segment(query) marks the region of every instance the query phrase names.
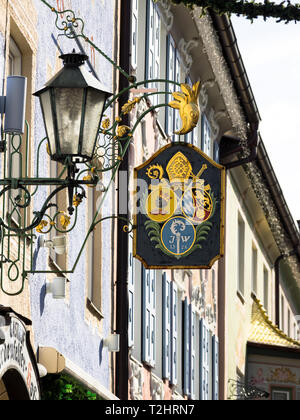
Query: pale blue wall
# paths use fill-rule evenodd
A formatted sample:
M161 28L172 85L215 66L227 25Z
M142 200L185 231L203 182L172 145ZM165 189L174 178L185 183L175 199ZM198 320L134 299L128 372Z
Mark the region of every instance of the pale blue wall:
M54 300L51 295L45 296L45 275L33 275L30 279L31 309L33 325L35 346L47 346L54 347L69 359L109 389L110 385L109 370L109 355L106 349L102 349L101 337L86 323L84 313L86 304L87 262L85 250L82 256L75 273L70 276L70 302ZM72 0L72 9L85 21L86 35L94 37L94 41L108 56L112 57L114 32L114 1L110 0L95 1L87 0ZM56 47L51 35L57 38L58 32L55 27L55 16L40 0L35 0L38 13L38 25L39 41L37 57L37 69L35 90L40 89L47 80L47 60L54 68ZM103 226L103 237L105 241L102 264L99 260L99 271L104 267L103 277L102 295L104 320L103 321L103 337L110 333L111 325L111 222L107 221ZM76 258L86 232L86 206L84 202L79 208L79 219L76 227L69 235L69 245L68 249L69 267ZM102 82L112 91L112 65L96 53L98 66L96 70ZM36 146L45 135L39 105L36 101L35 126L35 138ZM48 253L46 249L42 248L37 251L37 269L45 269ZM59 42L64 53L71 52L73 48L77 48L74 40L69 40L59 37ZM50 191L41 189L37 194L35 201L35 210L39 210L39 206ZM111 193L105 202L106 212L111 214ZM40 176L44 175L48 176L47 171L48 166L42 164ZM44 149L41 162L49 162L49 157ZM88 46L86 50L88 56L90 51ZM82 39L83 45L87 46Z

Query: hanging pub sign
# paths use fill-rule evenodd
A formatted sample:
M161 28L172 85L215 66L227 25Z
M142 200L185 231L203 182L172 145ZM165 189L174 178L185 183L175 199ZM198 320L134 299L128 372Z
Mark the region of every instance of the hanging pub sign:
M172 143L163 148L155 154L147 161L135 169L135 203L134 256L140 260L146 268L211 268L215 261L224 254L224 215L225 193L225 169L209 158L197 148L189 144L181 143Z

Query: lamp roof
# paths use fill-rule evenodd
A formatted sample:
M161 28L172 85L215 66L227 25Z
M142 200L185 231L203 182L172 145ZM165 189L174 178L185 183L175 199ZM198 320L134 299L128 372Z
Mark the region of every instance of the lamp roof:
M88 57L83 54L78 54L73 51L73 53L60 56L64 63L64 67L49 80L42 89L38 91L33 94L34 96L38 96L50 88L87 88L89 87L103 92L107 94L107 97L113 94L98 80L82 66Z

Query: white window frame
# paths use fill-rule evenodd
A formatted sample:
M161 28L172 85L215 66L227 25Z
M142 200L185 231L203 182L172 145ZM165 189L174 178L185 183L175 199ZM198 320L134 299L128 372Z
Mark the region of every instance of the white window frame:
M211 126L208 119L205 114L203 114L202 119L202 137L201 148L202 150L208 157L212 157L212 153L213 149L212 144L212 139Z
M178 381L179 352L178 346L182 344L178 341L179 333L179 316L178 318L179 311L179 307L178 303L179 297L177 284L173 281L171 284L171 343L171 366L170 383L175 386L177 385Z
M171 301L171 281L169 277L166 273L163 273L162 280L162 309L163 313L162 320L162 347L163 361L162 365L163 369L163 379L170 379L171 373L171 351L172 341L171 334L172 336L171 327L172 308Z
M129 303L128 318L128 347L134 347L135 322L134 310L135 310L134 300L135 298L135 259L133 256L133 239L129 236L129 246L128 277L128 299Z
M252 291L256 296L257 292L257 282L258 276L257 278L258 272L258 251L256 247L253 242L252 246L251 263L251 285Z
M274 394L283 394L287 396L286 400L290 400L290 396L291 396L290 390L286 390L278 388L279 389L272 389L272 400L274 400Z
M209 329L206 321L202 318L200 321L200 385L200 400L209 400L209 393L211 380L210 379L210 371L209 348Z
M9 42L9 57L8 72L8 76L17 76L22 75L22 55L21 51L12 37L10 37ZM20 178L22 174L22 163L21 158L19 154L12 153L12 144L11 146L12 137L13 136L9 135L7 156L11 159L11 164L9 159L7 163L7 168L8 176L12 178ZM9 196L7 208L7 214L11 213L12 209L13 209L11 201L17 196L22 193L20 189L9 192ZM20 224L20 219L19 214L17 217L13 215L12 220L18 227ZM15 139L16 143L19 142Z
M147 0L146 37L146 55L145 76L146 80L153 79L158 79L160 76L160 54L161 24L161 20L157 5L154 4L153 0ZM158 95L152 95L150 96L153 107L158 104ZM151 89L159 89L159 83L150 83L146 86Z
M237 241L238 239L237 248L237 277L238 275L237 282L237 288L239 293L243 297L244 297L245 289L245 222L240 213L238 213L237 234Z
M176 80L176 51L175 42L171 34L168 34L167 39L167 43L166 66L166 80ZM174 136L173 134L175 126L175 111L172 107L167 107L166 113L165 130L168 136L174 140ZM174 84L168 84L167 90L171 93L166 95L166 104L172 100L172 92L174 92Z
M19 48L16 43L12 37L10 37L9 46L9 75L22 75L22 54ZM12 67L10 64L12 61Z
M266 310L268 314L269 312L269 294L270 296L269 290L270 286L269 285L269 273L266 267L264 265L263 270L263 278L264 286L263 284L264 292L264 298L263 296L264 307Z
M139 0L132 0L131 4L132 3L131 7L132 11L131 24L131 65L133 70L136 70L137 66L138 52L138 16L139 10L138 3L139 5Z
M142 317L143 321L142 330L143 337L142 348L142 361L155 369L156 351L156 284L156 270L147 270L142 268L143 272L142 279L143 283L142 300Z

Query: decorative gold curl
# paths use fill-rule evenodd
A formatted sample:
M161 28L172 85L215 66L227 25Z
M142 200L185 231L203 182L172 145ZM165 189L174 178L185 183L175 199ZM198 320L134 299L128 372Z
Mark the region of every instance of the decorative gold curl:
M161 165L157 164L158 165L152 165L147 169L146 174L150 179L162 179L164 172L164 170Z

